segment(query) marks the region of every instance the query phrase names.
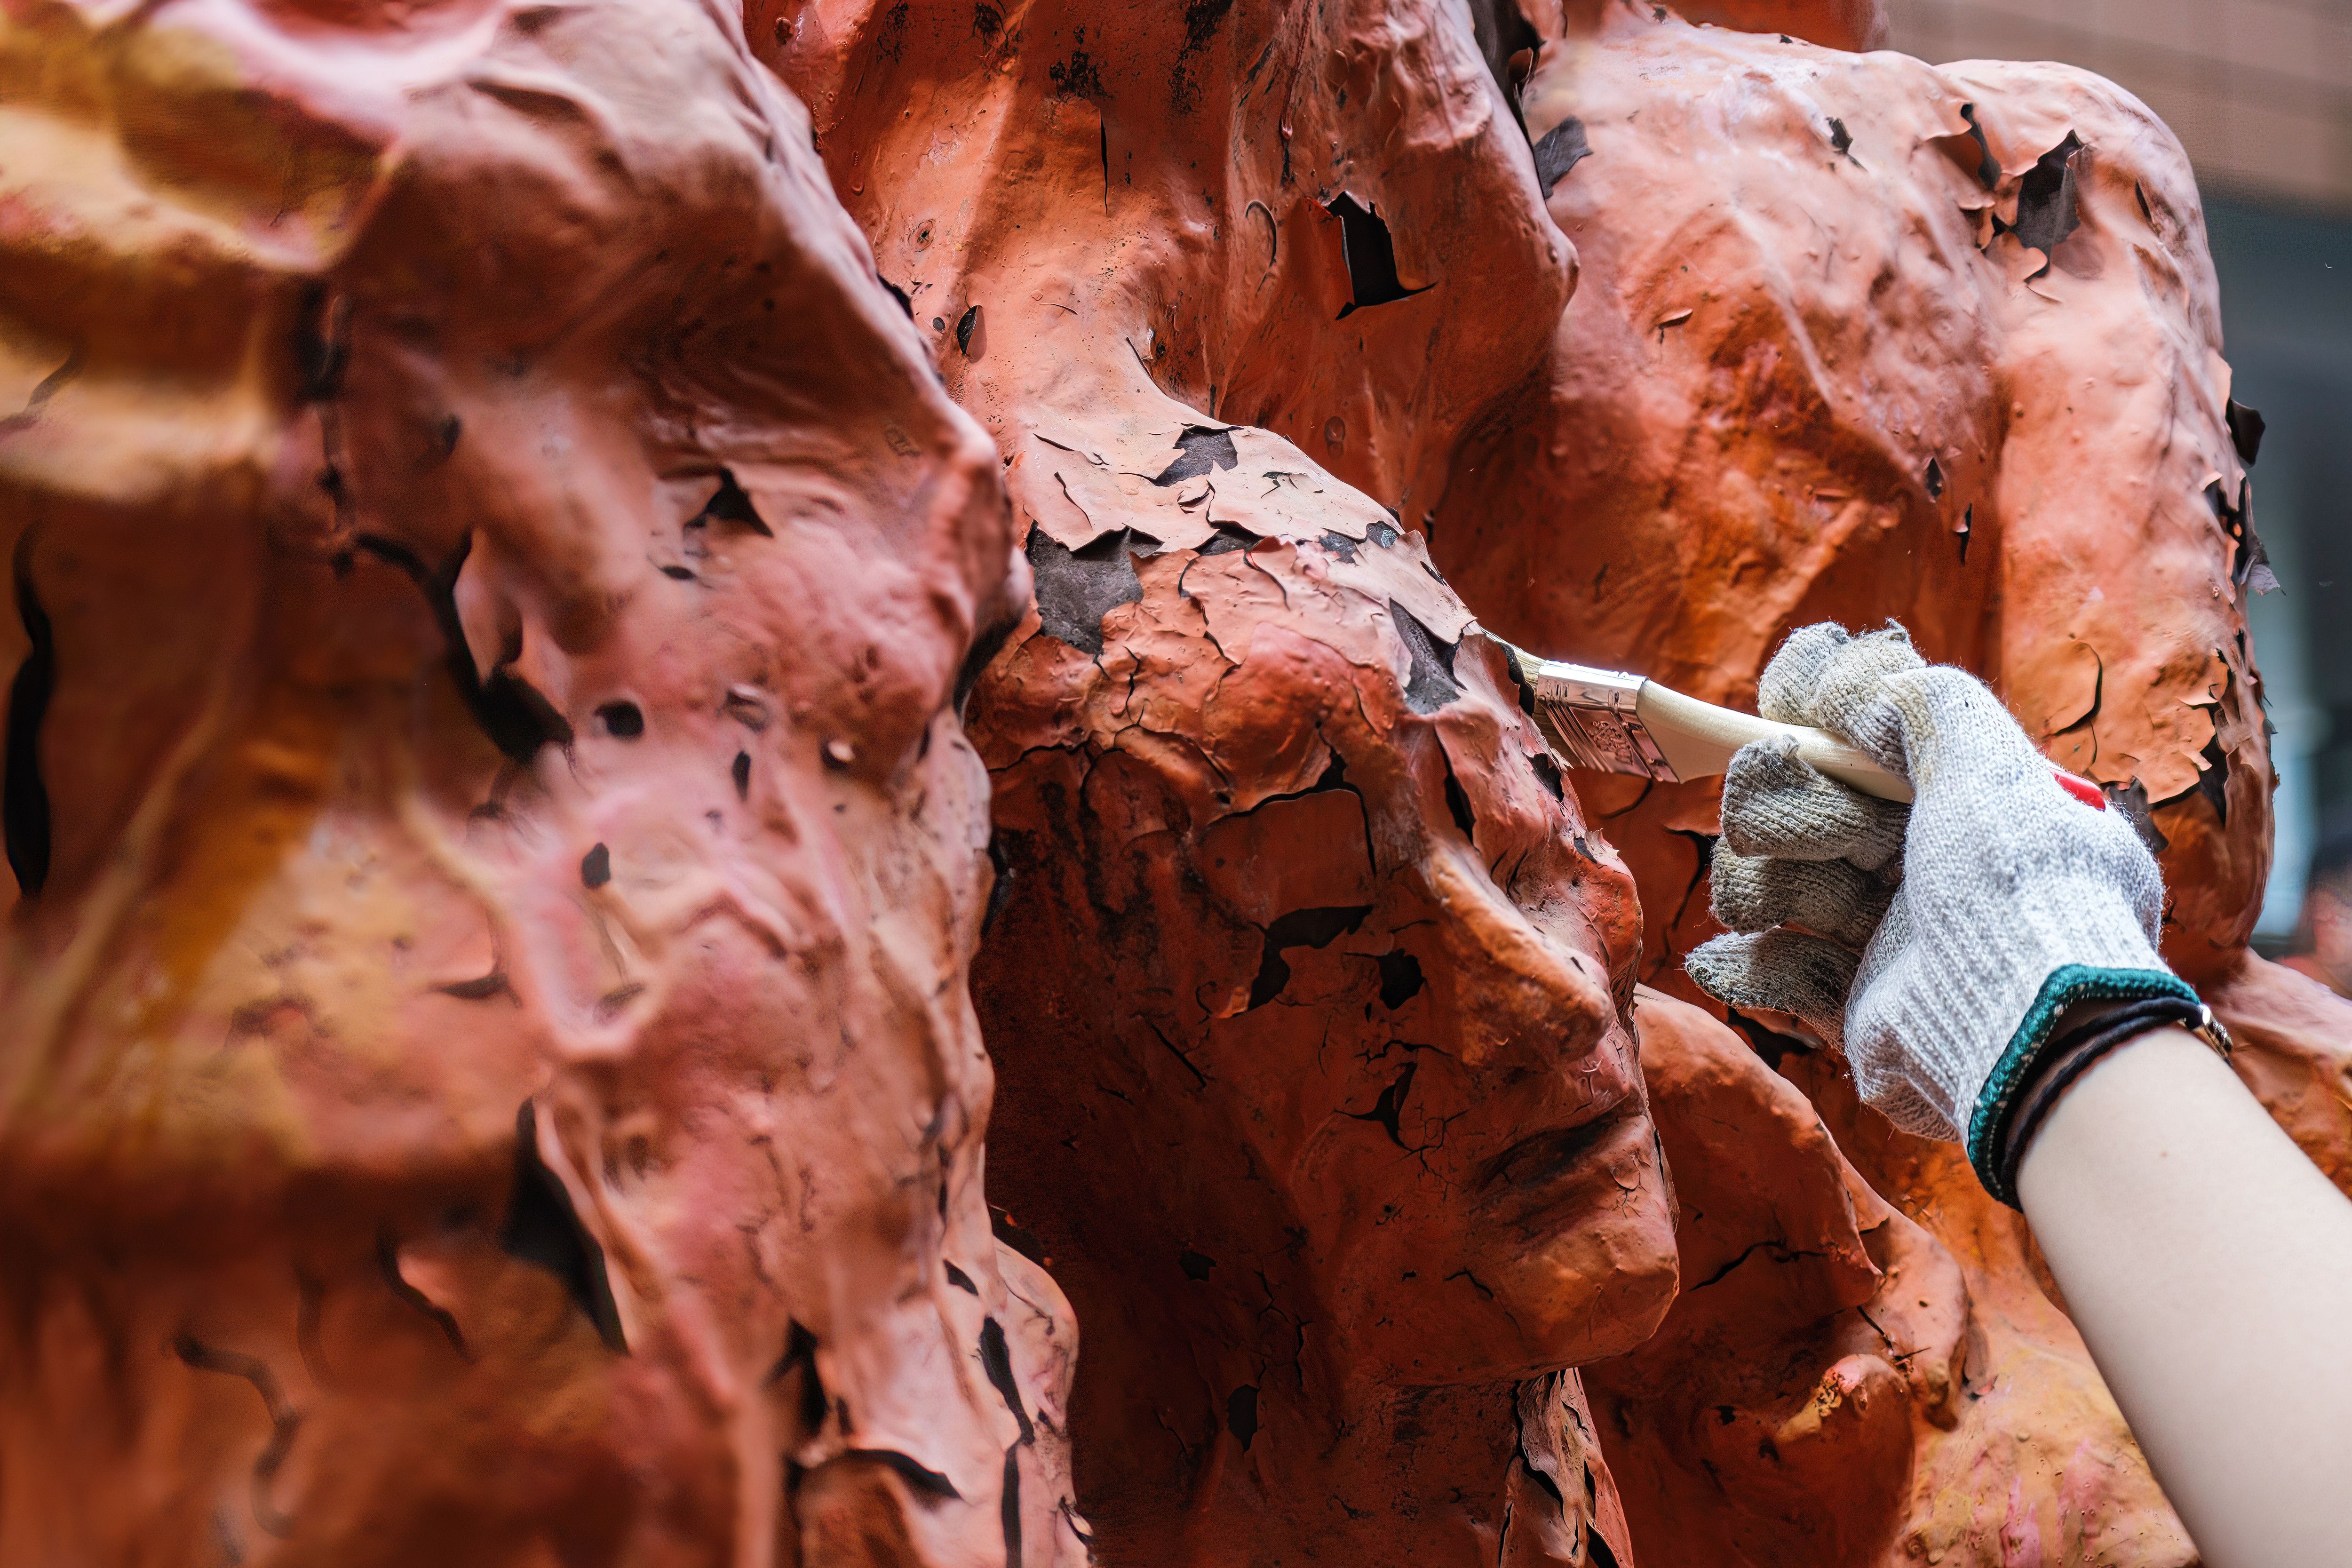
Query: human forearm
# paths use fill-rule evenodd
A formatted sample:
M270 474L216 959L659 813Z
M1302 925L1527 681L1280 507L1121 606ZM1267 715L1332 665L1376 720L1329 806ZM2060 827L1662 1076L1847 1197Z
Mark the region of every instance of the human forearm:
M2180 1029L2165 1027L2116 1050L2092 1068L2057 1102L2026 1152L2017 1177L2024 1208L2074 1319L2149 1460L2211 1568L2272 1568L2352 1560L2352 1528L2335 1501L2352 1444L2352 1205L2311 1165L2213 1053Z

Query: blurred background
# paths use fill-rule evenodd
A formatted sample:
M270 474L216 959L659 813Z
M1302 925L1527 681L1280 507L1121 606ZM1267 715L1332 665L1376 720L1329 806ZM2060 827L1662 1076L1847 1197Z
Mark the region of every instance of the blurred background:
M2255 944L2271 957L2315 946L2305 901L2317 854L2316 945L2332 948L2338 930L2352 935L2352 0L1887 0L1892 47L1935 63L1978 58L2058 59L2092 69L2133 91L2175 131L2196 167L2221 287L2226 353L2234 369L2233 396L2262 412L2268 424L2254 474L2256 524L2282 587L2251 604L2258 661L2265 681L2278 774L2276 855Z

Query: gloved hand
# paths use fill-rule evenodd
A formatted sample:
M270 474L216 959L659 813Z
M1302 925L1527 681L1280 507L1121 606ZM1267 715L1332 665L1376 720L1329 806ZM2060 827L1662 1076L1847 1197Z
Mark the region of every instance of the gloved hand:
M1996 1196L2014 1202L1995 1173L1994 1151L2011 1098L2031 1077L2062 1013L2077 1002L2178 996L2194 1016L2199 1000L2157 955L2163 887L2156 863L2126 816L2070 797L2025 733L1990 690L1962 669L1926 665L1899 626L1859 637L1824 623L1795 631L1762 673L1759 709L1766 718L1833 731L1913 784L1910 807L1870 799L1818 773L1785 743L1757 742L1738 752L1727 769L1712 880L1715 915L1732 931L1694 950L1685 964L1696 984L1731 1006L1794 1013L1848 1057L1861 1095L1906 1131L1967 1140L1971 1161Z

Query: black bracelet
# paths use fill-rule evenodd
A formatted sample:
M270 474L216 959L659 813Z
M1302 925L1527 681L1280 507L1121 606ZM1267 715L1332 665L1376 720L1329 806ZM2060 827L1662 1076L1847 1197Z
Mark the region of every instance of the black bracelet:
M2096 1015L2046 1048L2023 1090L2012 1100L2012 1108L1998 1135L1993 1162L2003 1192L2015 1194L2018 1170L2039 1126L2070 1086L2108 1052L2155 1029L2169 1026L2197 1026L2205 1020L2205 1009L2180 997L2167 995L2132 1001Z

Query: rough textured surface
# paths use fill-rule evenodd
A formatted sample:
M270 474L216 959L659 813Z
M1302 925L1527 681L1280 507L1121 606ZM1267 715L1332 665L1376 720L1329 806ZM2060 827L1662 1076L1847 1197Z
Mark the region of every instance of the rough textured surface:
M2242 603L2262 569L2236 515L2247 498L2245 466L2232 442L2213 277L2189 172L2170 134L2118 89L2069 68L1983 63L1937 69L1894 54L1849 55L1610 7L1596 43L1547 51L1526 91L1530 131L1542 136L1574 117L1591 151L1550 192L1551 213L1578 246L1583 274L1545 367L1472 437L1441 507L1431 546L1440 565L1496 631L1547 655L1638 669L1707 700L1751 708L1760 664L1792 625L1903 619L1927 655L1984 673L2056 759L2105 784L2143 790L2168 847L2168 956L2194 982L2218 978L2243 949L2268 862L2268 764ZM1645 977L1674 989L1679 955L1711 931L1700 888L1716 786L1593 780L1579 788L1637 869L1650 918Z
M743 14L756 69L732 18L676 0L273 7L190 0L124 14L22 0L0 43L0 504L18 586L5 817L16 875L0 1068L0 1560L700 1563L1254 1562L1589 1563L2184 1563L2183 1547L2008 1215L1975 1192L1953 1151L1888 1133L1823 1061L1633 987L1703 932L1706 794L1559 778L1416 531L1502 632L1738 702L1781 626L1901 613L1933 651L1990 670L2071 762L2159 801L2179 956L2254 1039L2241 1070L2340 1170L2332 1014L2240 949L2265 845L2263 754L2234 597L2252 575L2202 252L2176 150L2110 89L2047 67L1947 70L1693 28L1642 7L1197 0L1181 7L760 0ZM1868 43L1875 8L1839 3L1724 15L1824 44ZM1008 629L971 701L998 806L983 946L983 777L952 702ZM991 1079L963 994L967 963L1000 1061L992 1238L981 1184Z
M1073 1410L1080 1491L1106 1561L1218 1563L1330 1553L1360 1563L1633 1562L1567 1366L1634 1343L1664 1304L1674 1277L1664 1189L1623 1019L1639 923L1622 868L1584 823L1402 516L1427 508L1464 423L1535 365L1569 291L1571 257L1542 214L1528 143L1488 66L1507 68L1511 30L1444 7L1364 0L1340 5L753 7L751 37L815 111L818 145L956 394L996 434L1038 582L1039 610L980 682L971 721L996 776L1000 896L975 982L1002 1078L991 1194L1070 1291L1088 1336Z
M1097 655L1030 624L982 684L972 719L996 777L999 850L1012 887L984 941L975 982L1005 1083L992 1154L992 1194L1051 1261L1089 1335L1073 1413L1083 1500L1116 1561L1228 1563L1317 1550L1361 1563L1606 1560L1587 1538L1607 1481L1548 1373L1636 1344L1668 1300L1675 1275L1664 1183L1624 1017L1639 929L1628 877L1534 764L1542 742L1509 700L1492 644L1450 642L1460 618L1414 626L1404 603L1430 596L1417 541L1357 544L1276 529L1255 546L1211 554L1177 547L1136 563L1142 595L1108 614Z
M0 1560L13 1563L973 1563L1080 1558L1061 1441L1073 1325L1048 1278L992 1241L981 1191L990 1074L963 986L985 892L986 777L950 706L967 648L1024 594L993 452L942 394L808 147L804 117L747 53L731 17L677 0L274 7L196 0L125 11L27 1L0 35L0 498L17 594L5 798L13 891L0 1033Z
M1433 504L1463 424L1536 363L1570 293L1573 256L1539 208L1528 147L1460 13L1415 0L1364 0L1309 8L1265 1L1116 7L1087 0L980 7L754 3L746 11L752 43L810 107L827 167L959 398L997 437L1019 506L1071 546L1119 527L1139 485L1169 472L1178 429L1202 426L1187 496L1228 462L1213 432L1227 425L1254 426L1296 449L1277 463L1265 444L1242 469L1295 477L1318 466L1412 519ZM1207 537L1211 520L1196 515L1190 529L1154 535L1189 545Z
M984 1016L1009 1069L996 1170L1013 1226L1066 1277L1091 1331L1076 1397L1080 1492L1114 1553L1223 1563L1254 1543L1345 1539L1357 1553L1413 1555L1496 1527L1500 1397L1400 1423L1380 1341L1345 1374L1312 1329L1358 1320L1316 1303L1363 1289L1323 1237L1360 1194L1299 1180L1306 1126L1396 1116L1431 1084L1360 1071L1394 1058L1372 973L1394 922L1354 861L1349 805L1444 841L1439 795L1399 796L1332 721L1325 647L1389 673L1409 710L1445 695L1428 662L1459 619L1414 602L1378 655L1362 642L1382 595L1347 578L1381 522L1342 479L1423 529L1481 615L1543 650L1643 666L1705 696L1738 701L1780 627L1823 614L1907 616L1934 652L2049 686L2042 726L2101 776L2149 791L2169 834L2180 962L2213 973L2241 946L2266 841L2261 752L2233 597L2254 565L2200 490L2238 507L2207 270L2177 149L2113 91L2072 73L2013 68L1969 84L1909 62L1701 31L1625 6L1530 7L1545 47L1486 6L1469 37L1418 8L1146 10L794 8L754 12L753 39L814 106L826 161L958 396L997 433L1041 584L1041 618L983 678L975 721L1001 781L999 862L1014 873L978 970ZM1786 1183L1702 1240L1729 1256L1781 1245L1772 1215L1810 1211L1844 1260L1779 1306L1769 1268L1716 1286L1725 1339L1676 1338L1598 1375L1643 1389L1649 1429L1620 1434L1658 1549L1774 1562L1898 1562L1916 1553L2178 1563L2187 1552L2012 1223L1929 1145L1895 1145L1819 1062L1792 1063L1913 1230L1785 1106L1764 1150L1692 1141L1694 1181ZM1702 934L1711 793L1583 783L1620 819L1650 908L1652 974ZM1792 1468L1755 1450L1752 1512L1721 1507L1705 1453L1666 1432L1724 1405L1740 1432L1779 1432L1822 1388L1837 1409ZM1924 1277L1902 1321L1977 1350L1942 1384L1841 1315ZM1336 1073L1326 1033L1232 1058L1294 985L1311 986L1363 1060ZM1593 277L1558 317L1563 252L1515 208L1528 197L1515 95L1553 216L1587 246ZM2132 434L2077 507L2054 491L2101 418ZM1865 43L1874 15L1832 7L1776 19L1797 37ZM1248 667L1268 630L1300 638L1293 691ZM2033 173L2080 117L2098 155ZM1255 1261L1280 1236L1284 1265L1234 1289L1230 1251ZM1440 1472L1470 1505L1432 1522L1423 1483ZM1777 1369L1723 1401L1701 1398L1754 1355ZM1279 809L1297 829L1242 836L1230 819ZM2053 273L1994 220L2063 253ZM1444 805L1475 837L1487 818L1468 796ZM1980 146L1960 105L2000 105ZM2116 200L2146 214L2119 242ZM1244 733L1247 710L1293 718ZM1449 1343L1437 1314L1415 1349Z
M1972 1331L1961 1423L1948 1432L1920 1433L1904 1531L1867 1561L1902 1562L1941 1551L1944 1562L2006 1567L2038 1549L2049 1563L2183 1565L2198 1558L2160 1496L2064 1310L2021 1215L1990 1199L1976 1183L1958 1146L1902 1134L1858 1101L1842 1067L1817 1055L1783 1058L1780 1069L1809 1097L1832 1136L1870 1184L1947 1248L1962 1269Z
M2054 757L2153 804L2169 888L2167 955L2200 984L2237 970L2268 859L2267 762L2241 603L2258 577L2196 198L2177 144L2136 102L2063 67L1977 65L1939 71L1894 55L1853 56L1609 6L1592 40L1545 52L1523 94L1530 130L1589 148L1550 191L1550 212L1578 245L1583 272L1548 361L1467 442L1432 531L1432 552L1490 626L1541 652L1644 671L1708 700L1750 708L1761 663L1790 626L1902 617L1929 654L1986 673ZM1857 1104L1835 1064L1751 1026L1755 1046L1801 1089L1836 1150L1811 1156L1800 1126L1729 1141L1676 1108L1678 1032L1645 1031L1645 1054L1683 1205L1685 1284L1712 1273L1697 1258L1749 1259L1676 1308L1657 1342L1591 1377L1643 1550L1674 1542L1695 1562L2185 1563L2189 1555L2070 1328L2042 1290L2021 1222L1983 1195L1955 1149L1899 1135ZM1716 782L1664 786L1579 775L1577 790L1635 870L1648 919L1644 976L1681 990L1680 955L1706 936ZM1887 1380L1850 1347L1849 1311L1885 1291L1853 1258L1908 1231L1872 1227L1873 1204L1897 1210L1946 1262L1895 1305L1969 1324L1955 1396L1940 1408L1909 1362ZM1849 1159L1864 1199L1815 1247L1788 1230ZM1813 1387L1835 1404L1834 1444L1790 1416ZM2308 1076L2317 1054L2309 1029L2280 1047ZM1747 1205L1696 1205L1708 1189L1745 1193ZM1717 1047L1694 1081L1738 1065Z

